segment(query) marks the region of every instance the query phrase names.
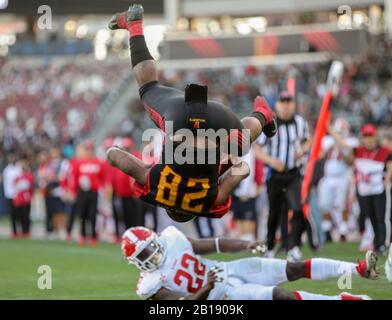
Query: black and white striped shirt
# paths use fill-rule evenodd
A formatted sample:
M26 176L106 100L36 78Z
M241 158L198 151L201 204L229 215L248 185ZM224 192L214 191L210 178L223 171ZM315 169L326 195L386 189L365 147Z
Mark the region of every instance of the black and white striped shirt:
M285 171L289 171L293 169L300 168L303 164L303 157L299 160L295 160L295 154L301 150L301 144L310 138L309 125L303 117L299 115L295 115L292 120L286 121L277 118L278 128L278 132L274 137L268 138L264 135L260 136L257 142L258 144L266 147L266 151L271 157L278 158L285 166Z

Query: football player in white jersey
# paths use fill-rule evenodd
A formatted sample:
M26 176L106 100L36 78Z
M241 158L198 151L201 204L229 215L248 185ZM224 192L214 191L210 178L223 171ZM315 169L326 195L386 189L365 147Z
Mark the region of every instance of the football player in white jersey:
M330 129L331 134L324 137L322 141L322 148L324 156L326 159L324 167L324 176L320 181L318 187L318 198L319 208L322 214L330 214L333 222L341 238L345 238L348 231L347 223L344 218L343 214L347 206L347 197L353 177L353 172L352 167L346 163L341 150L335 140L335 135L339 134L346 144L353 148L359 145L358 139L350 136L350 126L346 119L341 118L337 118ZM330 228L324 222L325 231L330 231Z
M360 300L370 298L366 296L354 296L347 293L342 293L336 296L329 296L300 291L291 292L278 287L279 284L304 278L319 280L351 274L357 275L371 279L377 279L379 274L377 267L377 256L371 251L367 252L365 259L357 263L353 263L321 258L310 259L303 262L296 262L292 263L285 260L253 257L224 262L207 259L199 255L224 252L238 252L247 250L257 255L263 254L265 250L259 241L247 241L223 238L195 240L187 237L175 227L171 226L162 231L159 235L145 227L134 227L129 229L123 234L122 243L122 251L125 258L129 263L135 265L140 271L140 277L138 281L136 291L139 296L146 299L165 300L185 299L196 300L341 300Z

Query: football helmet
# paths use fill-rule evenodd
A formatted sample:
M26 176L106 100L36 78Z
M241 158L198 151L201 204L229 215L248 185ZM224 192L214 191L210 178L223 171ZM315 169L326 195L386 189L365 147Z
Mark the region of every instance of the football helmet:
M157 234L155 232L144 227L132 227L125 231L122 237L121 246L123 254L128 263L133 264L142 271L151 272L159 268L165 260L166 255L164 246L160 241Z

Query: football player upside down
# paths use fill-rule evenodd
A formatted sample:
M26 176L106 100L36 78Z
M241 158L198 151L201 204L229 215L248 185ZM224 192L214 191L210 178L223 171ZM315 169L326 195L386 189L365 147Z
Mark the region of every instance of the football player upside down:
M116 14L108 24L111 30L124 29L129 31L131 59L134 75L139 86L140 97L145 109L157 127L165 132L165 141L160 161L149 168L140 160L117 147L110 148L107 152L109 163L136 179L136 188L139 198L152 204L166 208L169 215L178 222L188 221L196 215L219 218L229 211L231 200L230 194L240 182L249 175L249 169L246 164L236 159L248 152L250 144L263 132L270 137L276 133L276 122L274 114L263 97L257 97L254 102L254 110L250 115L240 120L225 105L207 99L207 87L194 84L187 85L184 92L177 89L160 85L158 81L158 70L155 62L148 50L143 33L143 7L139 5L132 5L127 12ZM182 162L183 146L191 157L186 157ZM185 134L184 130L191 133L191 139Z
M123 234L122 243L122 251L125 258L129 263L135 265L140 271L140 277L137 283L136 291L139 296L146 299L167 300L183 299L196 300L346 300L358 300L371 299L365 295L352 295L344 292L335 296L330 296L300 291L291 292L279 287L283 283L304 278L315 280L324 280L332 277L349 276L354 275L370 279L378 279L379 275L377 268L377 255L371 251L367 252L364 260L354 263L322 258L314 258L301 262L289 262L285 260L257 257L245 258L226 262L211 260L199 255L224 252L238 252L247 250L257 255L263 254L265 248L257 241L253 242L223 238L195 240L187 237L174 226L169 226L159 235L145 227L134 227L129 229Z

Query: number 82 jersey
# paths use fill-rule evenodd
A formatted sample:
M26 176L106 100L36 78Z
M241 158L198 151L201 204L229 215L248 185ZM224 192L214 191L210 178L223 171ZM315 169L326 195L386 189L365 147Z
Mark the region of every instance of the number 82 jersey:
M229 211L231 203L231 196L223 205L216 205L216 201L218 193L219 165L181 165L169 165L160 163L154 165L149 171L147 184L143 187L135 181L135 188L137 196L141 199L156 206L162 207L176 213L184 213L211 218L220 218Z

